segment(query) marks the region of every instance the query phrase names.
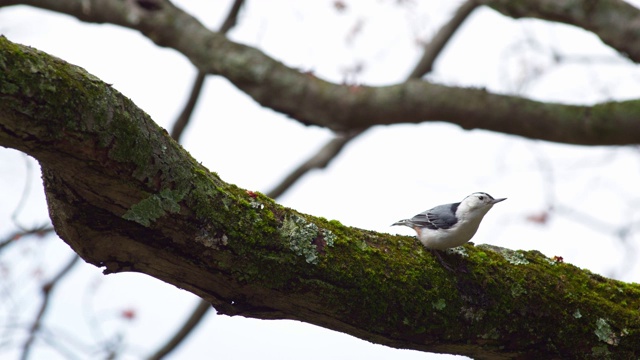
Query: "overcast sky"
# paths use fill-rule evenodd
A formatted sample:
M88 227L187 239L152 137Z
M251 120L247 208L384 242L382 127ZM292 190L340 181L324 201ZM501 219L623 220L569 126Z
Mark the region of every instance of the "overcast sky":
M366 229L411 235L413 231L388 225L439 204L459 201L474 190L509 199L493 207L472 241L516 249L537 250L550 257L562 256L566 262L626 281L640 282L637 260L639 212L640 154L637 147L582 147L543 142L478 130L468 131L446 123L431 122L418 125L377 126L355 141L325 170L309 174L278 201L297 210ZM287 65L309 71L322 78L339 83L345 81L345 70L361 64L363 72L346 80L373 86L402 82L420 56L419 40L428 40L451 13L459 1L409 2L399 7L396 1L346 1L347 9L339 13L330 1L299 2L283 1L249 1L230 37L235 41L255 46ZM452 85L483 87L496 92L518 94L542 100L579 104L640 97L640 70L590 34L573 27L533 20L512 20L483 7L468 20L440 58L429 80ZM86 24L66 16L20 6L0 10L0 32L12 41L29 45L84 68L126 95L162 126L170 128L188 94L195 71L189 61L173 50L161 49L136 32L109 25ZM222 78L209 77L183 144L194 157L226 181L251 190L265 192L332 137L327 130L305 126L258 105ZM100 269L82 263L59 289L46 320L48 329L62 337L66 348L77 349L75 342L93 344L120 331L125 335L128 359L143 356L163 343L196 303L195 296L146 276L133 274L101 275ZM370 359L442 359L450 357L387 348L306 324L289 321L266 321L214 315L212 311L202 326L171 358L270 359L352 359L355 355ZM16 346L0 346L0 357L14 358L23 338L16 336L16 328L25 329L39 303L37 278L47 279L73 255L65 243L53 237L47 240L27 240L0 253L0 267L5 277L0 283L0 340L5 336ZM28 183L28 198L17 214L17 222L26 227L49 222L37 163L14 150L0 149L0 237L17 230L12 216ZM213 29L219 27L231 1L182 1L175 2ZM65 358L57 349L42 342L33 358ZM526 218L544 212L552 204L555 210L543 226ZM118 316L123 309L135 309L137 318L127 323ZM554 64L553 55L559 53L566 62ZM629 229L628 236L619 236L622 229ZM352 35L357 23L361 30Z

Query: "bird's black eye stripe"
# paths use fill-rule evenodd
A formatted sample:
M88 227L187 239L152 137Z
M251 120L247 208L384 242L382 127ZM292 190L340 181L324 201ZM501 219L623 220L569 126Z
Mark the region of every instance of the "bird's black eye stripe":
M490 200L493 200L493 197L488 194L483 192L479 192L478 195L479 200L484 201L485 199L485 197Z

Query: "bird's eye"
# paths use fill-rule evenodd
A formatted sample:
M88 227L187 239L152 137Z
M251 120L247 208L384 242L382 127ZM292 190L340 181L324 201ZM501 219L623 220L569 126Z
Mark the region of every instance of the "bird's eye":
M483 201L484 200L484 196L479 196L479 200Z

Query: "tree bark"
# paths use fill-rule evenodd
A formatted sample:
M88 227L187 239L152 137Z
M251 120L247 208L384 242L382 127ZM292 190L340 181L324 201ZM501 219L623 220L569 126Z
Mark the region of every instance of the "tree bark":
M41 164L49 212L57 232L85 261L105 269L105 273L132 271L144 273L194 293L210 302L219 313L266 319L296 319L393 347L471 356L478 359L587 358L609 356L621 359L636 359L640 354L640 285L611 280L546 257L535 251L526 252L468 244L456 254L444 255L456 273L446 272L414 238L375 233L300 213L281 206L265 196L226 183L197 162L127 98L82 69L28 47L16 45L0 37L0 145L18 149L36 158Z
M637 144L640 137L640 108L638 100L599 103L589 106L580 106L536 101L519 97L492 93L486 90L439 85L420 80L411 80L396 85L376 87L335 84L296 69L288 67L257 49L230 41L223 35L208 29L192 16L167 1L143 2L133 1L69 0L0 0L0 7L17 4L27 4L71 15L83 21L98 23L106 22L137 30L159 45L175 49L187 57L202 72L223 76L261 105L283 113L302 123L324 127L340 132L360 131L376 125L433 121L446 121L468 129L483 129L531 138L572 144L593 145L618 145ZM562 7L547 7L551 13L541 11L533 1L527 3L529 16L545 16L553 20ZM617 0L608 0L611 14L631 13L639 16L638 10ZM512 15L525 16L524 5L518 13L509 6L486 1L497 9ZM626 52L630 46L640 50L640 39L625 37L633 42L618 49ZM625 25L625 34L639 30L635 21ZM609 33L613 32L601 26L587 29ZM591 1L576 1L575 6L587 6Z
M573 25L582 28L595 34L606 44L623 54L636 63L640 61L640 22L638 22L639 10L634 6L622 0L552 0L520 1L516 2L507 0L478 0L478 2L484 4L505 15L515 18L535 18Z

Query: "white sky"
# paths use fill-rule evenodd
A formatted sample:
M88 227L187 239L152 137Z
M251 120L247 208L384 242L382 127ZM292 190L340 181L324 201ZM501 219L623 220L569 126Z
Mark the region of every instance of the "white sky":
M471 192L482 191L510 199L491 210L473 241L517 249L534 249L601 274L627 281L640 282L637 260L639 213L640 154L637 147L580 147L536 141L478 130L466 131L446 123L376 127L349 145L327 170L310 173L278 201L284 205L360 228L411 235L411 229L389 228L391 223L441 203L458 201ZM588 104L599 100L640 98L640 70L588 33L573 27L533 20L514 21L483 7L471 17L444 52L429 79L445 84L485 87L493 91L520 94L543 100ZM378 85L402 82L420 55L417 39L428 39L448 17L458 1L413 2L402 8L393 1L347 1L348 10L337 14L330 1L299 2L282 0L266 2L250 0L230 38L259 48L287 65L308 70L330 81L342 82L344 69L363 62L365 71L356 78L360 84ZM83 67L125 94L163 126L170 127L186 98L195 72L186 58L171 49L160 49L136 32L109 25L88 25L72 18L22 6L0 9L0 32L12 41L29 45ZM223 79L210 77L183 143L193 156L227 181L251 190L266 191L328 140L331 133L316 127L307 127L259 106ZM131 274L103 276L97 268L82 263L59 289L45 321L50 330L65 336L61 342L70 348L78 340L91 344L123 330L130 359L143 356L165 341L197 302L192 295L144 275ZM391 349L309 325L290 321L264 321L214 315L212 311L203 325L171 358L351 359L355 356L371 359L442 359L454 357ZM44 241L29 239L0 253L0 357L15 358L18 353L2 343L2 338L19 348L23 340L15 331L26 327L38 305L38 275L47 280L72 256L68 246L56 238ZM0 149L0 237L16 230L11 218L27 181L30 185L29 199L17 218L25 226L49 222L37 164L14 150ZM218 28L231 1L206 2L181 0L175 2L212 28ZM544 227L527 221L526 216L545 210L550 198L558 211ZM42 342L33 358L65 358ZM121 322L116 314L131 307L139 315L132 323ZM554 66L550 56L553 50L575 60ZM623 243L613 231L631 224L632 235ZM362 31L351 41L345 40L355 23L362 22Z

